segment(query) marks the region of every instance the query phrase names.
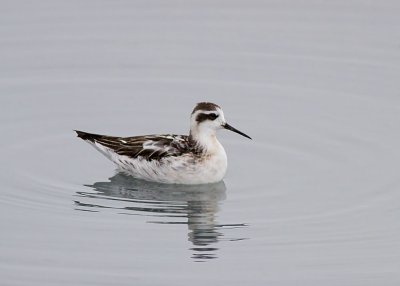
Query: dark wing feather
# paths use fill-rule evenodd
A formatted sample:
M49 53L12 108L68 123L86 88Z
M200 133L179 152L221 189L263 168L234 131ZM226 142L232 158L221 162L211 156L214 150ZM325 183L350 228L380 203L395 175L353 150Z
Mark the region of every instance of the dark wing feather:
M190 146L188 136L178 135L152 135L129 137L117 137L102 135L88 133L80 131L76 131L79 138L91 142L100 144L111 149L118 154L127 156L133 158L138 158L140 157L149 161L156 159L158 160L164 157L181 155L190 151Z

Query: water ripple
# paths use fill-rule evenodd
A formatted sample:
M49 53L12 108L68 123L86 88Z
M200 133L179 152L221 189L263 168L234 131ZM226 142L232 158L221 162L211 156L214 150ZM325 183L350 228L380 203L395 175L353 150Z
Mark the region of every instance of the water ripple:
M225 237L224 233L225 229L242 228L248 226L244 223L230 224L222 224L217 222L220 209L220 202L226 199L226 187L223 181L214 184L200 185L170 185L154 183L137 179L118 173L107 181L85 185L91 191L76 191L77 200L75 200L76 210L85 211L100 211L104 209L112 210L119 214L130 215L138 215L148 218L147 223L173 225L182 224L188 226L188 240L194 245L190 249L193 253L192 257L195 261L199 261L217 258L218 242L222 240L227 241L236 241L246 239L239 237Z

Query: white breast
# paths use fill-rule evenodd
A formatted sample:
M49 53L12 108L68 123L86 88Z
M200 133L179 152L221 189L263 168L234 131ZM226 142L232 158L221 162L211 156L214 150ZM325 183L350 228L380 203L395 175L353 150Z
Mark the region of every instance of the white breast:
M226 173L227 167L227 156L225 151L221 144L217 141L218 145L219 145L217 149L212 153L207 154L204 158L202 162L201 161L197 164L198 168L197 173L198 181L201 181L201 183L210 183L217 182L222 180Z
M154 160L148 161L142 158L133 158L126 156L117 154L111 149L99 144L91 144L117 165L120 170L128 174L141 179L163 183L180 184L203 184L219 182L223 179L227 169L227 158L226 153L222 145L216 140L213 145L213 148L209 148L206 153L201 156L189 153L179 156L166 157L160 160Z

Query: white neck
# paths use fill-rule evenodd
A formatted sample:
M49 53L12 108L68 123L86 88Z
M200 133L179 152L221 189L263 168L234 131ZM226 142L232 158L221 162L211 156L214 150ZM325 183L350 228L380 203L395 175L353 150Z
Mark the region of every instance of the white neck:
M216 130L215 130L208 128L202 128L198 126L195 127L197 128L192 128L190 132L190 136L192 141L195 142L196 146L203 150L206 153L213 153L218 152L221 147L222 147L216 137Z

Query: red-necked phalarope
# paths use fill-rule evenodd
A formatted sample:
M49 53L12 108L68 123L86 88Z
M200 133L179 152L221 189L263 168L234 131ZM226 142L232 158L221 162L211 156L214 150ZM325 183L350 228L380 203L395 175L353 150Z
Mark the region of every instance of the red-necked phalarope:
M117 165L120 170L137 178L161 183L184 184L201 184L214 183L222 180L226 172L227 166L227 158L225 150L216 137L216 130L221 129L228 129L250 139L252 138L226 123L222 109L214 103L203 102L196 105L191 115L190 122L190 135L151 135L128 137L115 137L88 133L76 130L78 136L89 143Z

